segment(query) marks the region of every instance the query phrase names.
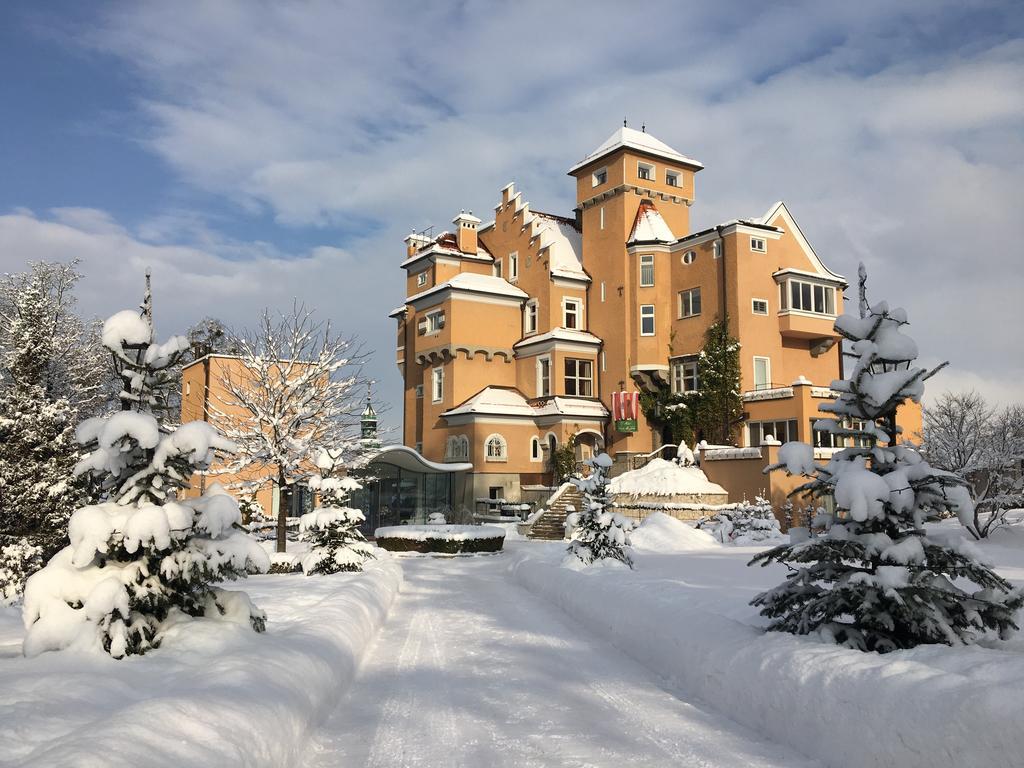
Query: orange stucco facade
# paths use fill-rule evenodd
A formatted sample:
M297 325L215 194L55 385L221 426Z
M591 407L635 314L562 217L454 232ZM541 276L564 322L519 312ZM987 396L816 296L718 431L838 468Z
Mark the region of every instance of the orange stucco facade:
M744 422L735 439L739 446L760 445L767 437L815 442L811 427L820 405L833 399L829 384L843 374L840 347L832 325L841 310L846 280L828 269L811 247L784 203L775 203L765 215L691 232L689 211L696 201L695 180L703 166L643 132L622 128L568 172L576 181L576 206L571 217L535 212L512 184L503 189L490 223L463 212L453 220L454 230L432 239L415 233L405 240L406 301L391 313L397 325L396 361L404 381L403 442L433 461L470 461L475 496L520 497L524 488L549 483L548 460L551 448L578 434L580 457L602 448L619 460L661 447L663 435L639 414L636 432L617 432L609 416L612 392L670 387L678 391L699 385L699 372L689 377L709 326L726 313L734 336L740 340ZM906 435L920 429L919 408L899 415Z

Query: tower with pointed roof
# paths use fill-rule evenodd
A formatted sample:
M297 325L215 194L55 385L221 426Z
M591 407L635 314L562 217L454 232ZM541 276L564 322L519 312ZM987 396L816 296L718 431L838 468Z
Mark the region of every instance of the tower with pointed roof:
M378 438L378 418L372 404L372 394L369 384L367 390L367 394L366 405L360 417L360 444L364 451L377 450L380 446L380 442Z
M462 212L453 219L454 232L410 234L401 267L406 271L407 299L390 314L397 322L396 361L405 383L403 442L431 461L471 464L471 498L545 499L553 478L550 458L556 448L574 439L578 460L605 449L616 461L614 475L671 438L639 412L634 424L611 418L615 393L667 391L679 394L700 388L699 357L708 327L727 314L731 334L740 340L744 414L732 440L741 448L797 439L823 444L833 438L811 432L820 405L832 398L829 382L840 377L839 349L833 323L840 310L845 280L824 265L783 203L774 204L765 215L733 220L692 231L689 212L695 201L695 177L704 165L644 131L622 126L567 171L576 181L576 206L571 217L536 211L512 182L504 187L490 222ZM760 473L748 472L732 486L716 477L737 499L760 492Z

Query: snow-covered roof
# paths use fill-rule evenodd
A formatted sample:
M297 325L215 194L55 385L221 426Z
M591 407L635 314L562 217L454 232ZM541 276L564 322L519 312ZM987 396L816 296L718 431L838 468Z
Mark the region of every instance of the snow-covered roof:
M494 261L493 257L483 244L479 244L476 253L465 253L459 248L456 234L446 231L422 247L415 253L400 264L400 268L405 268L423 259L433 256L445 256L490 263Z
M511 388L488 386L459 405L441 414L446 417L464 414L490 414L531 417L535 416L535 410L518 390Z
M532 216L530 223L532 227L531 236L540 238L540 250L546 249L549 257L550 271L553 276L589 282L590 278L582 267L582 236L571 221L563 218L537 212L531 212Z
M536 407L536 416L571 416L597 418L605 418L610 414L601 401L580 398L562 397L553 397Z
M401 306L397 307L388 313L388 317L397 317L406 313L408 308L404 305Z
M629 148L670 160L699 169L704 168L701 163L682 154L648 133L623 126L617 130L602 144L569 170L570 174L586 165L595 161L621 148Z
M640 203L627 244L672 243L677 239L652 201L644 199Z
M704 472L696 467L686 467L657 457L641 468L627 472L611 480L609 490L614 494L628 495L633 497L650 496L702 495L706 494L727 495L726 490L721 486L708 480Z
M414 295L408 298L407 302L411 303L437 293L449 290L497 295L520 299L529 298L526 293L502 278L496 276L471 273L459 273L450 279L427 290Z
M468 471L473 470L473 464L464 462L460 463L440 463L431 461L427 459L414 449L403 445L393 445L381 448L378 453L371 458L369 463L379 462L396 465L407 469L419 471L427 471L435 473L446 473Z
M588 418L604 418L608 416L608 411L600 401L581 398L561 397L553 397L532 405L519 390L507 387L488 386L458 406L442 413L443 417L466 415L494 415L533 418L556 416L572 416Z
M588 332L562 328L556 328L546 333L528 337L517 342L512 347L516 349L522 348L554 340L585 344L600 345L603 341L598 337Z

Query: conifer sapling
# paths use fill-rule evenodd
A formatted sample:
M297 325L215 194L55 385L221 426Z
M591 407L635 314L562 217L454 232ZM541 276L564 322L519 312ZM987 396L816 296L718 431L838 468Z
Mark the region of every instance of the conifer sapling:
M609 490L607 474L613 460L603 452L586 463L592 468L588 477L577 476L570 479L584 496L584 509L568 515L565 526L572 529L572 540L567 550L566 564L573 566L588 566L597 561L608 560L618 561L632 568L633 564L627 548L630 544L629 535L634 526L632 520L612 510L613 498Z
M926 379L935 373L913 366L918 354L916 343L902 332L907 323L906 313L883 302L870 306L866 297L866 272L860 265L860 313L839 316L834 329L850 343L850 354L856 361L847 379L832 383L839 399L820 408L834 416L816 421L814 428L852 443L833 455L827 464L816 464L811 445L790 441L780 449L780 464L771 467L811 478L794 492L816 499L834 498L835 512L830 516L817 515L815 526L825 524L825 534L799 543L777 547L757 555L750 563L785 563L791 571L788 580L752 600L771 621L768 628L800 634L817 633L849 648L885 652L931 643L960 644L972 642L990 632L1004 638L1017 628L1013 616L1024 603L1024 595L982 563L974 546L964 539L945 544L928 533L924 522L952 513L968 524L973 520L973 505L964 480L955 474L930 467L913 444L900 443L895 411L906 400L920 401Z

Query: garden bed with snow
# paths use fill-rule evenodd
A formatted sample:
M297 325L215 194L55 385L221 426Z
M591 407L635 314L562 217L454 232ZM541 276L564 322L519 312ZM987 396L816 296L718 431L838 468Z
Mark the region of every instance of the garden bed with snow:
M386 557L368 564L365 572L305 579L299 591L292 576L255 576L240 585L267 614L267 631L260 635L243 626L213 619L198 619L170 631L160 648L116 662L105 654L67 650L27 659L21 655L20 611L0 607L0 764L24 766L281 766L298 764L312 731L332 710L351 683L364 650L385 619L402 581L400 564Z
M506 533L505 528L493 526L426 525L379 527L375 532L376 544L383 549L395 552L409 552L450 554L493 553L502 549Z
M662 515L653 515L633 533L635 570L595 568L579 571L562 567L563 544L535 544L513 548L513 580L561 609L595 635L600 635L655 673L682 696L699 698L730 718L836 768L955 766L965 768L1017 765L1024 750L1024 729L1020 728L1024 702L1024 636L967 647L928 645L882 655L846 649L810 638L761 631L766 621L748 603L756 594L781 582L787 574L782 566L748 567L747 561L764 547L723 546L708 534ZM1011 528L979 546L1001 574L1018 585L1024 584L1024 535ZM937 527L942 535L962 539L966 534L953 521Z

